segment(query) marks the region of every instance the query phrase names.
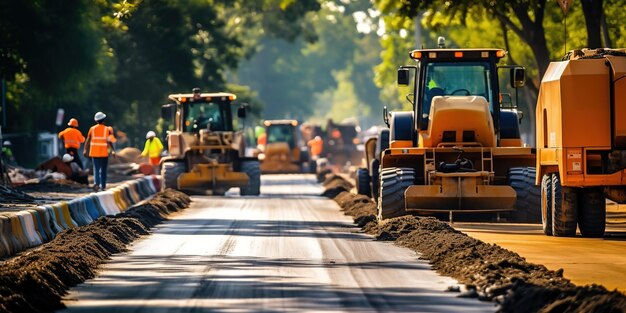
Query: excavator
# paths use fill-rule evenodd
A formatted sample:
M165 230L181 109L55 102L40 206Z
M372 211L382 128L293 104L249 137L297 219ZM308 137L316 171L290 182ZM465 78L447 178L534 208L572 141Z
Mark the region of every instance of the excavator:
M439 38L439 48L412 50L408 56L417 63L398 68L398 85L409 86L413 72L413 85L407 99L412 105L412 110L388 112L385 106L383 117L389 128L389 147L383 151L380 159L379 182L378 219L384 219L407 214L449 213L449 219L456 212L510 212L511 220L523 222L540 220L539 199L539 188L535 186L535 151L522 141L519 127L522 114L517 108L517 103L511 103L511 95L501 92L499 72L508 72L510 87L515 88L523 87L525 82L525 69L520 66L497 65L506 54L505 50L492 48L478 49L445 48L445 39Z

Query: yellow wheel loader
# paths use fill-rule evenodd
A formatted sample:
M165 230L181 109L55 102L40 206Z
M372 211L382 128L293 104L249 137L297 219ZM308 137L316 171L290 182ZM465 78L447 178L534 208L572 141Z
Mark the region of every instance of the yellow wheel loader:
M308 150L301 137L298 127L298 121L294 120L264 120L266 142L260 148L259 160L261 161L260 168L262 173L299 173L308 171Z
M621 204L626 203L626 78L626 49L584 49L570 51L561 62L551 62L542 80L536 109L537 127L537 160L536 164L537 178L536 183L541 185L541 202L543 228L545 235L564 236L575 236L577 225L583 237L602 237L605 231L606 219L606 198Z
M409 53L417 65L401 66L398 71L398 85L408 86L413 72L412 92L407 98L413 106L413 111L383 113L385 121L389 127L389 148L382 153L379 178L380 186L378 206L378 218L383 219L406 214L431 214L437 212L449 213L452 220L452 212L494 212L513 211L512 217L518 221L540 221L539 189L534 185L535 150L523 144L520 134L519 123L521 113L509 100L510 94L500 94L499 68L507 69L511 76L510 83L512 88L524 86L525 70L521 66L496 66L500 59L507 53L499 49L452 49L440 48L415 50Z
M241 195L260 195L260 172L258 158L245 156L245 142L242 131L235 131L233 124L233 116L235 95L230 93L202 93L195 89L193 94L173 94L168 97L172 103L164 105L162 109L163 116L173 120L174 130L168 133L167 140L169 155L161 160L161 174L164 180L164 187L178 189L188 193L222 195L231 187L239 187ZM236 109L238 118L245 118L246 108L242 105Z

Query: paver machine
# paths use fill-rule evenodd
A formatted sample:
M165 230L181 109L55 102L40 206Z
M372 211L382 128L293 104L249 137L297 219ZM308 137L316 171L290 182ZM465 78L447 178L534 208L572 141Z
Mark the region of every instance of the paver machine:
M537 184L541 184L541 201L543 230L546 235L565 236L575 236L577 225L583 237L601 237L605 234L606 216L606 198L621 204L626 203L626 79L626 49L583 49L570 51L561 62L551 62L542 80L536 109L537 127Z
M190 193L222 195L231 187L239 187L241 195L258 195L260 191L260 172L258 158L245 156L245 142L242 131L235 130L233 123L233 112L236 111L239 118L244 119L247 111L244 105L235 108L234 101L237 97L233 94L221 92L217 93L203 93L196 91L188 94L171 94L168 98L172 103L162 106L162 114L165 118L173 120L174 130L168 133L167 140L169 155L161 160L161 173L166 188L173 188Z
M308 172L308 151L301 137L297 120L264 120L266 142L259 156L261 163L260 167L262 173L293 173Z
M389 149L384 150L380 163L380 186L378 206L378 218L382 219L407 214L431 214L437 212L449 213L451 220L453 212L493 212L512 211L515 221L540 220L539 191L534 182L534 172L535 155L534 150L523 143L520 134L519 121L520 115L515 106L502 100L512 98L500 93L499 68L510 73L510 86L516 88L524 86L525 68L517 66L497 66L498 61L506 55L506 51L499 49L452 49L441 48L414 50L409 54L418 64L398 68L398 85L408 86L413 71L412 93L407 96L413 107L413 111L384 112L384 118L390 129L389 138Z

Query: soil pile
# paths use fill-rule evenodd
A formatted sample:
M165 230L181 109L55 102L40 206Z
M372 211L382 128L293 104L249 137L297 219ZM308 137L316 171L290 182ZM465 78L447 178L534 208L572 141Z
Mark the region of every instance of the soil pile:
M353 216L358 224L367 232L375 236L377 240L395 241L396 244L409 248L419 253L421 258L429 260L435 270L443 275L452 277L465 284L467 291L458 295L462 297L477 297L482 300L497 302L500 312L626 312L626 296L616 291L607 291L604 287L596 285L586 286L576 286L563 276L563 270L552 271L541 265L530 263L518 254L495 245L488 244L457 231L448 224L431 217L402 216L377 223L375 217L376 207L374 203L365 197L347 192L334 193L330 192L334 200L342 207L346 214ZM334 181L327 186L342 186L340 182ZM367 216L367 222L362 221Z
M339 194L342 192L347 191L349 192L355 186L349 182L342 177L338 175L334 174L330 175L330 174L326 176L326 179L321 184L326 188L322 195L323 196L331 198L335 198Z
M188 206L190 199L186 194L169 189L155 195L152 199L113 217L102 217L88 225L67 230L60 233L51 241L34 250L12 259L0 265L0 312L45 312L63 308L61 300L69 288L95 276L97 267L108 259L110 255L126 250L125 246L140 236L149 233L149 228L164 220L168 214L182 209Z

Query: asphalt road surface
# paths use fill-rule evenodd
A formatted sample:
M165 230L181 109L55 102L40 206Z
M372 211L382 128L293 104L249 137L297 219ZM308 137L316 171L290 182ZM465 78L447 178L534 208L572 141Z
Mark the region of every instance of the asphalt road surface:
M240 197L235 192L223 197L193 197L192 206L158 227L152 234L136 242L127 253L115 256L101 271L98 277L72 289L64 302L68 312L280 312L326 311L341 312L393 311L404 312L489 312L495 310L494 304L456 297L456 293L444 292L447 287L457 285L456 281L436 274L411 251L386 242L378 242L354 228L350 218L343 215L333 201L317 196L323 191L311 175L263 175L262 197Z
M544 265L549 269L553 270L564 269L564 276L579 285L600 284L610 290L617 289L626 293L626 214L624 206L609 206L607 216L607 230L604 238L582 238L579 233L577 237L571 238L544 236L541 225L529 224L481 223L453 223L455 228L473 237L488 243L497 244L505 248L516 252L530 262Z

